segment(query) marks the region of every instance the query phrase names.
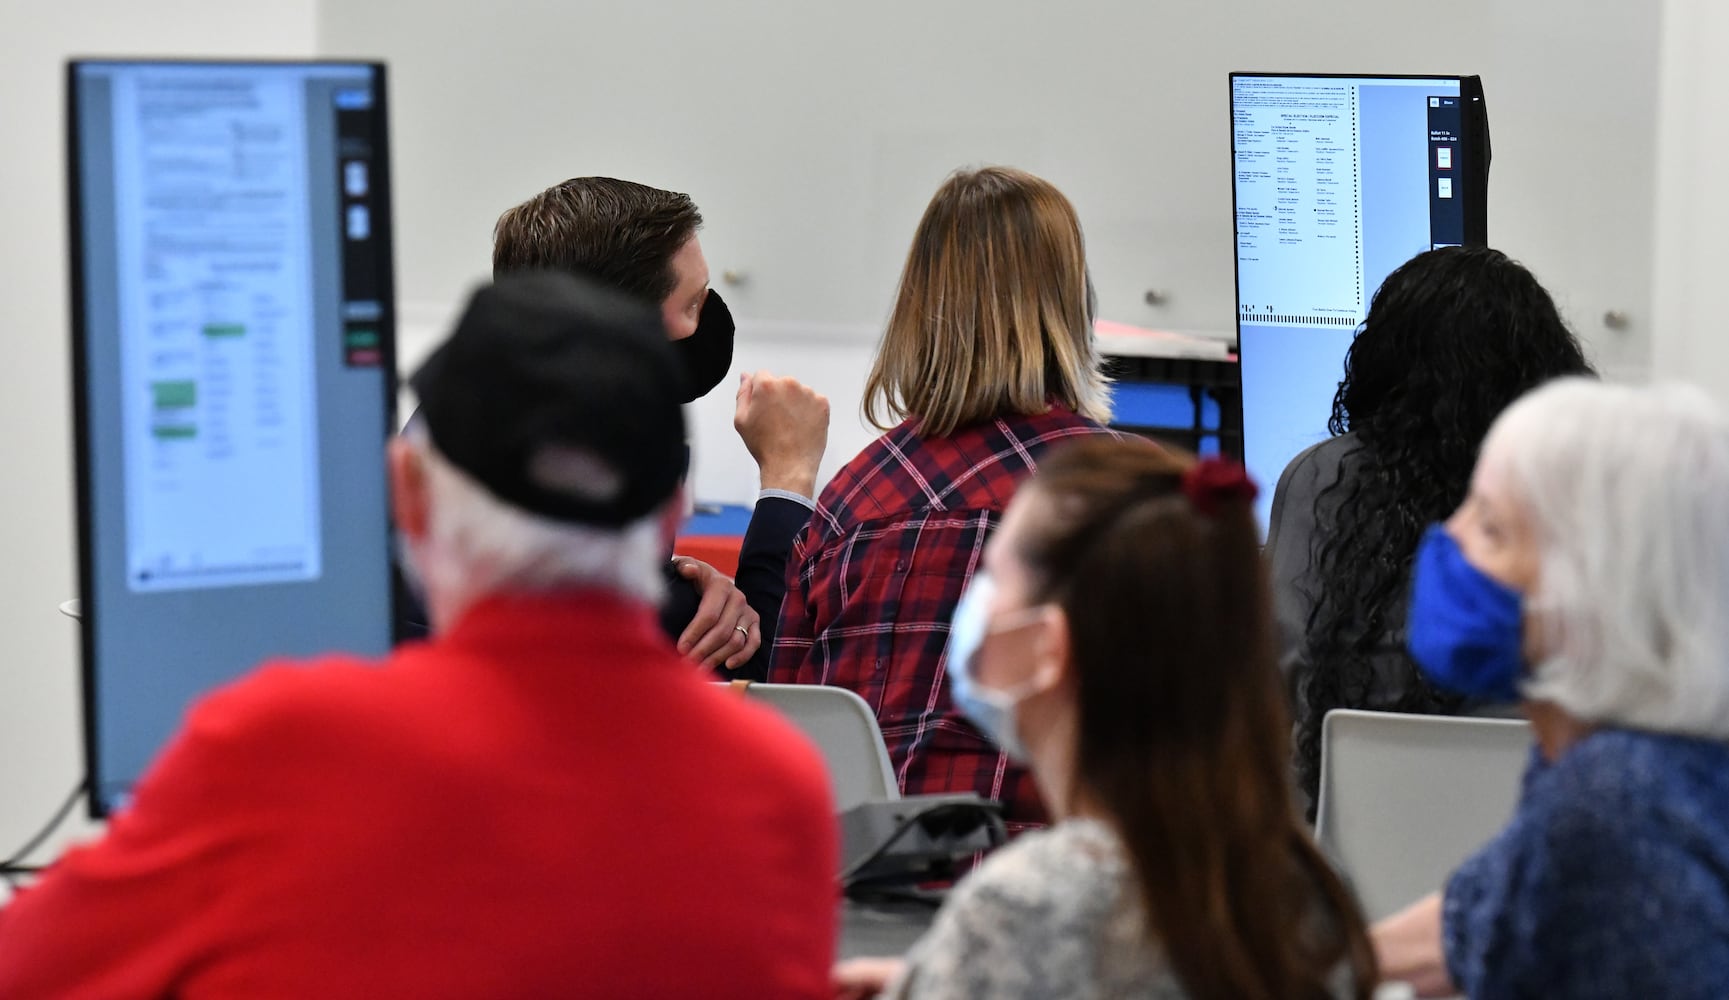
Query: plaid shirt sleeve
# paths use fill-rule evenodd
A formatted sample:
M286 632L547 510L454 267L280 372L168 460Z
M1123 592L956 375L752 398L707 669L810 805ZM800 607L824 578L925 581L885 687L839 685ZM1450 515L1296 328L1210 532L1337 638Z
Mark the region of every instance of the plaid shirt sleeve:
M822 517L819 513L796 538L788 561L786 587L770 655L770 672L767 680L774 682L787 682L794 678L785 675L790 671L776 669L802 661L809 656L814 642L814 623L809 613L808 587L811 574L804 568Z
M1081 434L1110 432L1068 413L993 424L953 440L921 441L904 428L889 432L848 465L824 491L810 525L795 546L769 677L774 682L832 684L853 690L875 709L904 795L972 792L1004 803L1007 817L1017 825L1042 822L1046 816L1030 778L960 715L950 703L944 670L950 618L962 592L982 559L984 546L1020 480L1033 469L1036 454L1053 442Z

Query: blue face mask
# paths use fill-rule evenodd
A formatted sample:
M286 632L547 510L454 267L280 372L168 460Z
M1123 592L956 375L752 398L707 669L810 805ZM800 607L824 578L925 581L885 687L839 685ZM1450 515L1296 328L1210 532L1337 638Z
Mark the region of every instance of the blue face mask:
M1456 541L1438 524L1427 530L1416 555L1407 626L1407 647L1426 677L1441 689L1467 696L1505 702L1519 700L1517 684L1523 669L1522 640L1523 607L1521 594L1484 574L1466 560Z
M1023 695L988 688L977 684L973 677L977 655L986 637L994 631L989 620L989 609L995 590L994 582L987 572L980 571L975 574L958 603L952 618L945 666L952 701L962 715L1017 763L1027 763L1027 750L1017 731L1016 708Z

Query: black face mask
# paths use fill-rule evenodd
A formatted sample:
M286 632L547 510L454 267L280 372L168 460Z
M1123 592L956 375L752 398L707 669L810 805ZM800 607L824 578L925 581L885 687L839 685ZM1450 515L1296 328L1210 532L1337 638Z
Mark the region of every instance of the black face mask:
M687 403L704 396L725 379L732 365L735 325L730 311L717 292L711 289L705 298L695 331L690 337L671 342L687 372Z

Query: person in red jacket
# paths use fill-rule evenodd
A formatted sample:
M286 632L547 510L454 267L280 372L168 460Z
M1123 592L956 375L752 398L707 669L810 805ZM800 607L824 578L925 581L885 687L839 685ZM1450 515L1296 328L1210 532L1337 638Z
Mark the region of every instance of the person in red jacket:
M390 445L394 511L427 595L435 635L376 662L335 655L312 663L272 665L202 700L100 841L72 851L0 913L0 997L45 997L824 997L835 946L837 834L827 778L817 752L786 722L712 684L677 653L655 622L662 554L680 516L684 434L679 365L653 310L566 274L511 276L477 292L452 336L413 377L423 427Z

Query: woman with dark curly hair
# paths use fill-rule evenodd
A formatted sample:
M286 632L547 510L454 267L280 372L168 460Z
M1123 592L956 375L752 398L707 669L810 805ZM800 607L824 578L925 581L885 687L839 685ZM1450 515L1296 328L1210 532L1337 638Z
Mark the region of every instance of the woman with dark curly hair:
M1383 283L1347 356L1329 424L1332 437L1302 452L1283 472L1275 492L1268 541L1285 667L1295 700L1297 773L1312 805L1318 785L1321 721L1332 708L1353 708L1412 713L1456 714L1483 707L1437 690L1424 680L1405 651L1403 628L1411 563L1425 526L1446 516L1462 502L1480 443L1497 414L1526 391L1556 377L1592 371L1546 290L1527 269L1493 248L1454 248L1425 251L1395 270Z

